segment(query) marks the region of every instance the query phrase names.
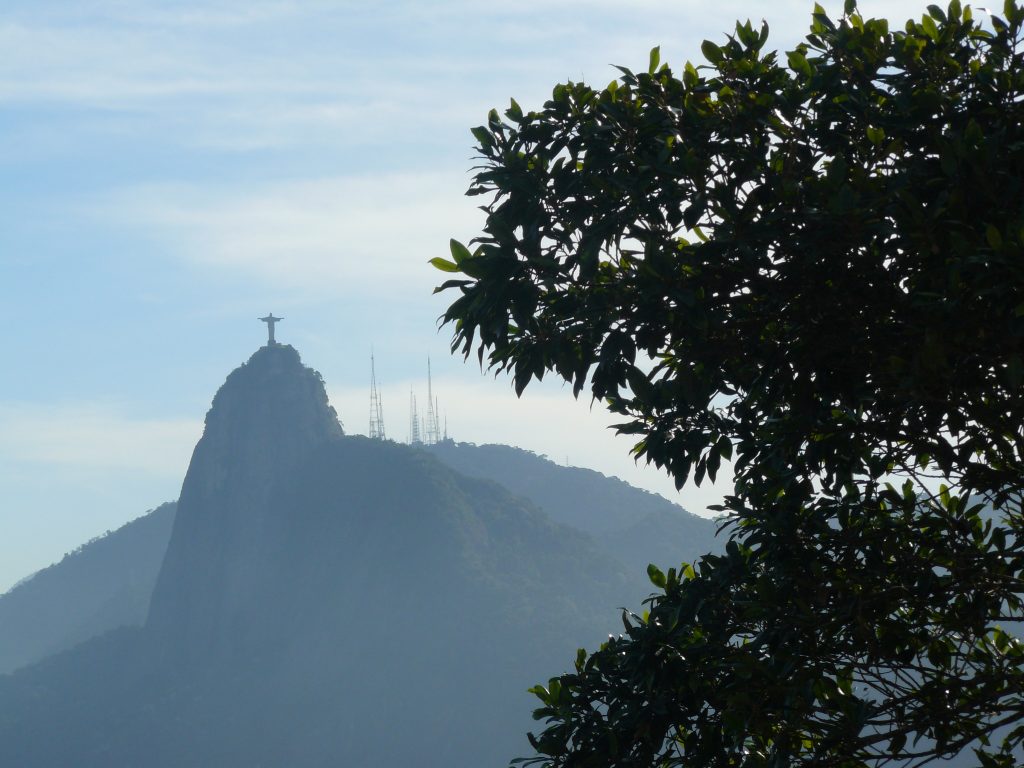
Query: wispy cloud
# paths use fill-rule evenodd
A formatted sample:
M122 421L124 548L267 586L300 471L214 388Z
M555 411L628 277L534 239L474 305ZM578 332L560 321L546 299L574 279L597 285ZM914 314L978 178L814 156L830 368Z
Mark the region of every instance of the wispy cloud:
M179 144L242 151L314 143L337 146L388 133L454 131L482 118L486 108L514 96L529 104L544 98L556 80L585 78L600 85L615 76L612 64L642 67L649 47L662 44L666 60L699 59L699 43L704 36L717 39L731 30L734 20L751 16L749 0L729 0L710 9L703 1L638 0L627 7L612 0L528 1L511 6L482 6L465 0L434 4L394 1L370 5L353 2L172 2L166 3L84 2L70 12L66 4L41 1L0 13L0 103L65 105L120 114L150 116L149 130ZM792 46L806 33L810 9L804 0L783 0L764 13L773 24L773 45ZM903 0L896 3L864 2L865 9L902 16L921 12L918 4ZM397 145L391 151L410 152Z
M345 177L277 183L251 189L188 185L156 185L125 190L111 197L93 212L150 233L171 250L198 266L254 276L284 287L301 287L311 294L360 295L379 285L392 296L411 284L426 288L433 276L425 261L447 251L448 237L459 231L472 231L479 219L473 205L462 196L467 179L460 174L410 173Z
M164 501L176 498L193 449L203 429L201 420L157 418L139 418L114 405L103 403L41 404L9 401L0 403L0 487L3 491L0 520L4 535L4 556L0 560L0 591L95 536L120 525Z
M0 407L0 460L6 465L21 464L69 466L88 469L111 469L183 476L194 446L202 432L202 421L187 419L141 419L131 417L113 406L102 404L37 405L21 403L2 403Z

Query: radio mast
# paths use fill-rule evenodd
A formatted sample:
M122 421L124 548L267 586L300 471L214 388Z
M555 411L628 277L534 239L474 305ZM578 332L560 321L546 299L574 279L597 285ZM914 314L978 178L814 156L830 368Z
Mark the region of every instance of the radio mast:
M373 354L371 350L371 384L370 403L369 436L372 439L378 439L382 440L386 439L384 423L382 412L382 402L380 394L377 388L377 384L375 376L375 362Z
M415 395L410 390L410 410L409 441L410 444L418 444L422 443L420 420L418 416L417 411Z
M428 444L435 444L440 441L440 432L438 414L437 403L432 393L432 383L430 361L429 356L427 361L428 369L428 402L425 427L425 442Z

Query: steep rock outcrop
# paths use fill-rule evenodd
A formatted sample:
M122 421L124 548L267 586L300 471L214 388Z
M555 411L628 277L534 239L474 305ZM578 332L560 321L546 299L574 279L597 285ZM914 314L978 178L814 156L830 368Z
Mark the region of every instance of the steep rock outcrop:
M295 348L277 344L261 347L247 362L231 373L216 395L206 418L204 433L195 449L183 484L172 534L151 601L148 626L183 651L205 654L214 649L229 651L240 630L238 622L258 608L261 597L254 588L266 566L261 561L268 528L276 516L289 513L271 506L271 492L276 482L297 470L315 448L344 434L334 409L330 406L320 374L303 365Z

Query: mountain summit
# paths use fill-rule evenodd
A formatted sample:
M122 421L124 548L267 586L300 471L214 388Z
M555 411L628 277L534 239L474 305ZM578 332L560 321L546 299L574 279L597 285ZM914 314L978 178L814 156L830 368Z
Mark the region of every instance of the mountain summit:
M272 344L260 348L247 362L232 372L219 390L206 417L204 432L194 451L183 485L171 538L153 594L147 625L182 649L202 654L214 649L230 651L239 632L238 622L259 606L262 598L255 590L265 569L266 532L290 511L271 505L275 485L295 472L320 447L344 434L334 409L329 403L321 376L302 364L298 352L289 345Z
M262 348L229 376L214 399L183 485L173 530L144 627L118 629L0 679L0 765L89 767L131 765L140 768L365 765L467 766L503 762L526 749L530 684L562 671L576 647L596 643L615 623L618 607L636 599L621 566L587 534L556 523L538 508L494 482L461 475L421 448L344 435L317 373L303 366L294 348L274 344Z

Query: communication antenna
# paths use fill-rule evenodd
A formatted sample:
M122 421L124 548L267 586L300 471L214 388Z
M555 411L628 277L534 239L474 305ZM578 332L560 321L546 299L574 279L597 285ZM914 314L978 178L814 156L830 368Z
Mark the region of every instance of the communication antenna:
M429 356L427 360L428 368L428 402L427 413L425 419L425 442L428 444L436 444L440 439L440 432L437 406L437 402L432 393L432 383L430 361Z
M416 400L415 396L410 390L410 411L409 444L422 444L420 420L417 413Z
M373 353L371 350L371 384L370 403L369 436L372 439L378 439L382 440L386 439L384 422L382 412L382 400L378 390L375 375L375 362Z

